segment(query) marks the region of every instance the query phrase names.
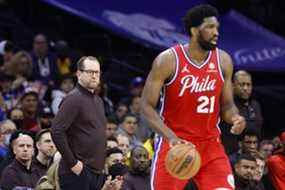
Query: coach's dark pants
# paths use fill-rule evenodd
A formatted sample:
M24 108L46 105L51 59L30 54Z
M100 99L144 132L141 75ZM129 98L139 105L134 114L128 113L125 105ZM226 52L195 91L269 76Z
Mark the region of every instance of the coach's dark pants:
M101 190L102 186L103 187L105 180L105 175L103 174L97 174L93 172L88 168L85 166L84 166L82 171L79 176L73 173L59 176L60 186L61 190Z

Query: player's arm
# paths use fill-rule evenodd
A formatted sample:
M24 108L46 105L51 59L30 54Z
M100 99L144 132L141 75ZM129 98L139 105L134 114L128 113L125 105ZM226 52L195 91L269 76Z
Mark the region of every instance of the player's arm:
M175 69L175 57L171 50L166 50L159 55L154 61L150 72L147 78L142 95L142 106L141 113L146 119L152 128L157 132L161 134L169 140L177 138L177 137L172 130L165 126L159 115L155 109L158 102L160 96L160 92L163 86L165 81L174 75Z
M226 122L230 124L234 124L231 131L236 134L240 134L242 132L245 127L245 122L244 118L239 115L239 112L235 104L233 98L232 81L233 67L232 60L230 56L230 55L223 51L220 51L220 55L221 65L223 73L224 79L224 84L221 99L221 118Z
M230 124L232 124L232 119L233 115L237 115L239 112L237 108L234 103L233 99L232 82L233 66L231 58L226 52L220 50L220 55L221 65L223 73L224 79L224 84L221 99L221 116L224 121Z

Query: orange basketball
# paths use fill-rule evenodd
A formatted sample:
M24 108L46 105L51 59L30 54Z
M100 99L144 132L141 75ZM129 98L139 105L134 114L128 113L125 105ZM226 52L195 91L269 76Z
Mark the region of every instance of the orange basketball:
M189 179L196 175L200 168L201 164L201 159L198 151L194 148L189 145L185 144L179 144L174 146L168 151L168 152L166 156L165 163L166 168L169 173L174 177L175 177L179 179Z

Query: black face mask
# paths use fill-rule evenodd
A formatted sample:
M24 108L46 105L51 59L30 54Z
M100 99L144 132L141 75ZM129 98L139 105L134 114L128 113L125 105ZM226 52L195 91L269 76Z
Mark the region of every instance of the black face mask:
M22 129L23 125L23 119L13 119L12 121L14 122L17 128L18 129Z
M113 180L116 176L123 176L126 172L127 174L128 170L127 166L121 163L117 163L115 164L114 164L110 167L108 169L109 173L112 177Z

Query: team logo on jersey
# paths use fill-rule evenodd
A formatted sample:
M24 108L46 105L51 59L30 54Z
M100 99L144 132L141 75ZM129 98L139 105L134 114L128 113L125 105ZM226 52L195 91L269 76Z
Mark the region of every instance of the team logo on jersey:
M197 76L196 77L192 75L185 75L181 80L182 87L179 93L179 97L183 95L186 90L189 90L191 94L192 93L196 93L210 91L214 91L214 90L216 86L216 79L214 79L210 80L210 76L208 75L204 78L205 77L201 78Z
M189 66L185 65L182 70L181 73L188 72L186 73L190 73L189 69L188 71L188 67Z
M215 64L211 62L210 62L209 66L209 70L210 68L211 70L215 69Z
M215 64L212 62L210 62L208 67L207 72L217 72Z

